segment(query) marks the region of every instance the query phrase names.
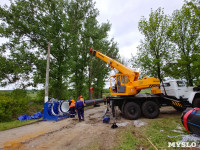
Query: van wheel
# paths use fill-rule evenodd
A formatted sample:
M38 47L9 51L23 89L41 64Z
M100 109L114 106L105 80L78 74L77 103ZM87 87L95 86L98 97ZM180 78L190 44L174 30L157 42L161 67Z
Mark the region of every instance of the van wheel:
M142 108L143 115L147 118L152 119L158 117L158 116L160 112L160 111L159 107L157 103L153 101L147 101L143 103Z
M133 120L138 119L141 115L141 111L140 107L137 103L133 102L129 102L125 104L124 110L124 114L127 119Z
M194 99L193 107L197 107L200 108L200 97L198 97Z

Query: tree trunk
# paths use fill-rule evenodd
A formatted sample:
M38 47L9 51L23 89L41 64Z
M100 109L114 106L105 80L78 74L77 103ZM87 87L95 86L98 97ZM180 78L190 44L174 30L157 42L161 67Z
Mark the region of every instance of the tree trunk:
M189 86L193 86L193 81L191 75L191 68L189 63L187 66L187 78Z
M158 63L157 66L157 75L159 80L161 81L161 76L160 63Z

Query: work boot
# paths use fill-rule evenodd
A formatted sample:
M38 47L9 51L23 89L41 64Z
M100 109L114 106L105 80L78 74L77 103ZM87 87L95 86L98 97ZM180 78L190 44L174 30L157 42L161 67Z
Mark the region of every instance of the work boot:
M84 117L82 120L84 121Z
M81 119L79 119L79 122L81 122Z

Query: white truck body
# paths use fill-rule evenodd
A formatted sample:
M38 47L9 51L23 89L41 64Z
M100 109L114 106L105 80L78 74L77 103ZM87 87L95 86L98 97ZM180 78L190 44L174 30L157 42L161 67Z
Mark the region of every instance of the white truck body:
M183 81L179 80L167 80L169 81L164 81L162 85L161 83L161 91L164 95L166 90L167 97L168 96L172 96L177 98L178 99L187 99L189 103L193 104L193 100L194 100L196 94L199 93L200 93L199 91L197 92L198 91L193 91L193 87L187 87L185 83ZM164 84L164 88L163 87ZM163 89L165 88L165 90Z

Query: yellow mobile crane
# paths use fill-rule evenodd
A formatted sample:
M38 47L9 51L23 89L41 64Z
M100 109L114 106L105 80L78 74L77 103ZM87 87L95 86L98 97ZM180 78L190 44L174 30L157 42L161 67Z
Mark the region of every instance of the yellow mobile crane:
M159 88L153 88L151 87L155 87L160 86L160 80L156 78L152 77L143 77L142 80L138 80L139 74L139 73L132 70L118 62L103 54L91 48L89 52L90 54L95 56L99 58L105 62L112 68L116 68L119 72L112 76L111 77L111 83L110 87L111 97L106 98L108 101L112 101L113 111L114 117L115 115L114 110L114 106L119 106L120 110L124 114L126 118L131 119L137 119L141 114L142 113L148 118L156 118L159 114L159 96L155 94L160 94L161 92ZM152 88L151 92L153 94L137 94L143 89L147 89L145 88Z
M168 95L166 91L165 92L165 87L169 88L169 84L162 83L162 88L164 89L164 93L161 93L161 92L160 88L154 88L160 86L160 80L156 78L152 77L143 77L142 80L138 80L139 74L139 73L132 70L123 65L115 60L114 60L103 54L91 48L89 52L90 54L95 56L99 58L105 62L112 68L116 68L119 72L112 76L111 77L111 81L110 88L111 96L106 98L108 99L107 100L112 102L112 111L114 119L115 117L115 111L114 106L118 106L124 116L129 119L135 119L139 118L142 113L145 117L152 119L155 118L159 115L161 105L162 106L172 106L176 109L179 110L183 110L192 105L188 102L188 99L182 98L178 98L172 95ZM138 94L142 89L146 89L147 88L151 88L151 95L150 93L146 94ZM116 126L115 119L114 122L113 126L115 127ZM173 86L170 90L174 90Z

